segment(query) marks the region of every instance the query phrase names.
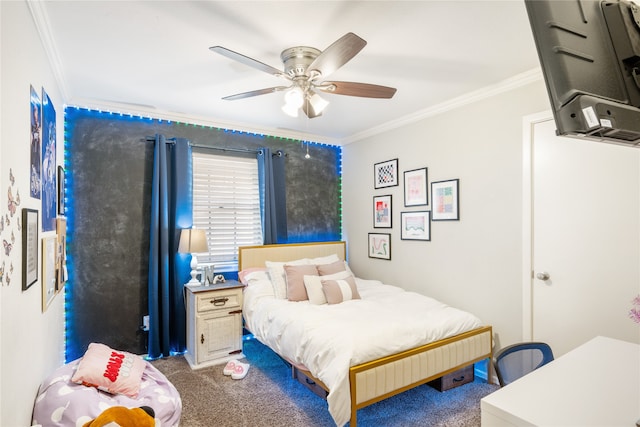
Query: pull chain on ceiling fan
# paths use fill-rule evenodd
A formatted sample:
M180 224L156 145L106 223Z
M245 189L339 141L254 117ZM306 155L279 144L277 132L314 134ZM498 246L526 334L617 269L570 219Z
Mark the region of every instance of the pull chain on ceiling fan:
M347 33L323 51L311 47L301 46L285 49L280 55L285 69L282 71L254 59L220 46L212 46L210 50L246 65L289 81L289 86L276 86L222 97L226 100L237 100L286 90L284 110L287 114L295 116L300 108L308 118L313 118L321 115L328 102L319 96L318 92L358 97L390 99L396 93L396 88L365 83L333 81L325 81L327 77L350 60L364 48L366 41L353 33Z

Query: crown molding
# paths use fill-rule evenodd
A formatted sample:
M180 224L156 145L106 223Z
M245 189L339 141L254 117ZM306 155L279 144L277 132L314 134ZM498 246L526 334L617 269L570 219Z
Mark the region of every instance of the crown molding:
M49 19L44 6L44 2L40 0L31 0L26 2L34 21L37 30L44 47L45 52L49 60L55 80L57 84L64 103L69 98L69 93L66 82L64 78L62 63L60 60L53 35L49 23Z
M417 122L472 103L518 88L543 79L541 68L539 67L514 76L500 82L466 94L405 116L399 119L387 122L363 132L357 133L349 137L342 139L342 146L369 137Z

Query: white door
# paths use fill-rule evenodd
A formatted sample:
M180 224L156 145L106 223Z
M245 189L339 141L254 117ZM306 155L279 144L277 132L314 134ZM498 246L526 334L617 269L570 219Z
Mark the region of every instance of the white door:
M557 357L596 336L601 335L640 343L640 325L628 318L633 300L640 292L640 149L555 136L555 123L550 119L535 123L531 128L531 271L529 289L531 297L531 339L548 342Z

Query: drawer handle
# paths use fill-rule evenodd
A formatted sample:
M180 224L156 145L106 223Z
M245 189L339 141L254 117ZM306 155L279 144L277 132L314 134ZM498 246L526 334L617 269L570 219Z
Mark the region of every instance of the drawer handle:
M311 385L315 385L316 383L307 377L305 377L305 380L307 384Z
M204 344L205 338L204 339L204 334L201 334L201 338L200 340L201 344Z
M211 303L215 306L224 306L229 299L230 298L225 297L221 298L215 298L209 302Z
M465 377L465 375L463 375L457 378L453 378L452 382L459 382L464 381Z

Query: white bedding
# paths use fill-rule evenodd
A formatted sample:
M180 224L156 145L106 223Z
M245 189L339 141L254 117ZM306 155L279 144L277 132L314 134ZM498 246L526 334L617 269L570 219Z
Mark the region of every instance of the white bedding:
M282 356L296 364L303 365L331 390L327 398L329 412L339 427L350 420L349 367L468 331L483 326L478 318L464 311L450 307L434 299L375 281L355 278L362 299L346 301L335 305L312 305L308 301L296 302L275 298L271 282L267 280L253 281L245 290L243 311L248 329L261 341Z

